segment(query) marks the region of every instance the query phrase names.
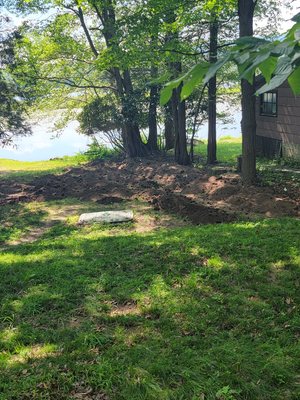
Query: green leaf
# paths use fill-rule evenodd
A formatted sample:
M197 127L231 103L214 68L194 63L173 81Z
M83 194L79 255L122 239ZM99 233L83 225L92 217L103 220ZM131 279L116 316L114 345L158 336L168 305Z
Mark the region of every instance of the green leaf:
M171 78L171 73L169 72L167 72L165 73L159 77L150 81L149 84L153 85L157 85L162 84L168 82Z
M249 61L250 56L250 52L248 51L243 53L237 55L237 56L234 57L234 59L239 65L243 65L248 59Z
M297 67L291 75L289 76L288 81L290 86L292 90L295 95L300 95L300 67Z
M251 84L253 83L254 75L255 71L257 66L269 58L270 54L270 51L268 51L261 54L260 54L252 60L250 64L248 63L246 64L250 65L241 73L241 69L239 67L240 76L243 80L244 79L248 80Z
M269 83L271 79L273 73L275 69L277 64L278 58L271 56L265 60L260 64L259 63L258 67L265 79L267 83Z
M229 53L224 57L222 58L218 61L210 66L207 73L206 72L205 78L203 83L205 84L208 83L211 78L215 76L219 69L221 69L224 65L227 62L232 58L232 54L230 53Z
M295 40L300 41L300 28L296 30L294 34Z
M161 91L160 96L160 105L163 106L169 101L172 95L172 91L180 85L183 79L183 76L181 76L181 77L168 83Z
M260 88L256 93L258 95L263 93L274 89L281 85L291 74L293 70L293 69L290 58L286 56L281 56L283 57L280 57L276 68L274 72L274 76L272 78L269 83L267 83Z
M294 17L290 19L295 22L299 22L300 24L300 12L298 13L294 16L292 16Z
M271 53L278 56L286 55L287 56L291 54L294 50L294 44L292 41L292 39L290 39L279 43L273 48Z
M268 43L268 41L267 40L251 36L246 36L239 38L236 40L236 44L241 47L245 48L248 47L252 47L260 45L264 43Z
M188 74L184 75L188 78L184 78L184 85L181 91L181 100L183 100L190 96L190 95L198 85L202 82L205 75L209 68L209 64L207 63L200 63L202 64L198 64L190 70Z
M160 95L160 105L163 106L168 103L172 95L173 88L169 87L171 86L166 86L161 90Z

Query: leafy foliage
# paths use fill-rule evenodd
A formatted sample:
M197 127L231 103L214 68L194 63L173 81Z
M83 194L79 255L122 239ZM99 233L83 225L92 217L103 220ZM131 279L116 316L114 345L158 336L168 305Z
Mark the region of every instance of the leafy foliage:
M5 145L11 143L16 136L25 135L31 133L28 124L24 121L25 105L25 98L22 89L17 84L11 72L13 71L15 61L14 46L15 40L20 38L18 32L8 30L3 27L8 26L11 21L5 17L0 17L0 100L0 144Z
M161 104L165 104L170 99L173 88L178 86L183 82L181 97L184 98L188 95L201 83L206 83L212 77L226 64L233 61L238 67L240 79L245 79L252 83L256 72L260 72L265 79L266 83L257 90L256 94L260 94L273 89L281 85L284 81L288 80L289 84L295 95L300 94L300 13L293 18L295 25L280 39L274 40L270 40L253 37L243 37L237 40L230 50L214 64L208 67L204 64L200 63L188 72L175 80L168 83L161 92Z
M115 149L108 148L107 146L103 144L99 144L96 139L94 139L91 144L88 145L88 150L84 152L84 155L88 161L101 160L106 160L111 158L117 155L118 151Z

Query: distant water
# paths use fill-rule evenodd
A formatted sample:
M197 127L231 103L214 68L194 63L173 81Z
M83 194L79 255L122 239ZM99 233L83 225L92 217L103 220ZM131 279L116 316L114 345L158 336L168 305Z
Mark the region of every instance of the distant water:
M67 155L73 155L81 151L85 151L91 139L86 136L82 135L77 132L78 123L75 121L68 124L68 125L57 137L57 133L53 132L52 129L53 125L50 123L39 123L33 126L32 129L33 134L31 136L21 137L16 140L13 147L0 148L0 158L6 158L24 161L33 161L46 160L51 158L60 157Z
M45 122L40 122L32 126L33 135L20 138L15 142L16 147L0 148L0 158L6 158L24 161L33 161L46 160L51 158L60 157L67 155L70 156L86 150L91 139L77 132L78 124L76 121L71 122L58 136L52 131L53 125L53 121L45 120ZM220 137L226 135L240 137L240 112L235 112L231 117L230 123L217 125L217 136ZM203 139L207 138L207 123L198 130L197 138Z

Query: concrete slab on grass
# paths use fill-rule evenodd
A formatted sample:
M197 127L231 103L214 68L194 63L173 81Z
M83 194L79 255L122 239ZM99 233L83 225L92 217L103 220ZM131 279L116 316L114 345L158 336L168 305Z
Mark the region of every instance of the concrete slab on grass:
M116 223L132 221L133 219L133 211L129 210L124 210L120 211L106 211L102 212L86 213L80 215L78 223L81 224L98 222L99 223Z

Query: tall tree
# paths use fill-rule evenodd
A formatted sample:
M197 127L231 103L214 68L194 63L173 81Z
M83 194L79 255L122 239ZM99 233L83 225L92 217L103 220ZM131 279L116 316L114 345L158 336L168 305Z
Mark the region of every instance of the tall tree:
M181 85L173 89L172 94L171 102L172 108L172 118L174 134L175 144L174 142L175 152L175 161L182 165L187 165L190 163L190 159L187 148L186 118L186 106L185 101L181 97ZM168 36L167 43L172 43L175 47L179 41L179 34L178 30L176 26L176 14L174 9L166 13L166 22L171 26L171 31ZM173 77L178 77L182 72L182 63L180 58L176 60L169 63L169 67L171 71Z
M148 149L141 139L139 127L135 117L138 113L133 88L130 70L126 66L123 71L118 67L112 67L110 71L115 80L118 93L119 94L122 106L122 113L124 120L124 135L126 139L125 144L125 148L129 157L143 156L148 153ZM119 39L117 33L115 6L115 2L112 0L99 1L91 0L91 4L97 15L108 50L114 50L120 54ZM96 56L99 54L94 45L83 19L82 7L78 7L78 16L91 48L91 49Z
M215 74L209 81L208 86L208 135L207 158L207 164L214 164L217 160L217 151L216 130L217 112L216 108L217 88L217 79ZM218 41L218 21L214 18L209 25L210 36L209 51L209 59L210 63L214 63L217 61Z
M36 82L41 81L45 87L40 89L44 96L48 88L49 92L47 97L59 92L58 85L70 86L76 93L77 99L79 90L94 92L112 90L117 97L120 104L123 123L124 146L129 157L144 156L150 153L140 134L138 100L133 82L130 60L127 54L127 49L123 47L122 38L125 34L126 28L123 23L120 9L115 0L90 0L86 1L70 0L50 0L46 2L25 0L27 1L14 2L22 9L36 11L44 11L45 7L54 11L54 17L41 27L36 23L37 32L31 29L28 34L26 44L28 52L26 62L23 69L25 79Z
M254 83L250 83L249 80L243 79L241 81L241 95L242 117L241 125L242 131L242 176L244 183L248 185L254 183L256 179L256 158L255 149L256 127L255 102L255 88ZM256 1L252 0L238 0L239 32L241 38L253 36L253 20Z

